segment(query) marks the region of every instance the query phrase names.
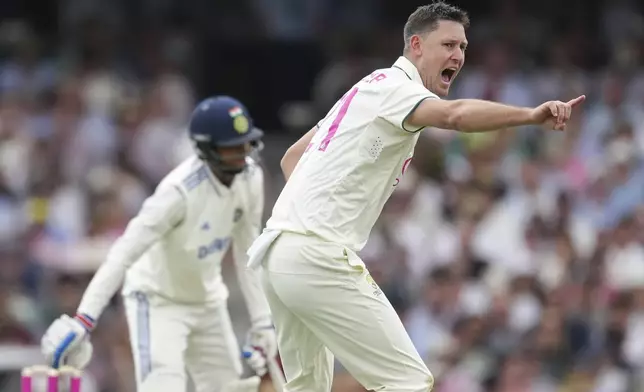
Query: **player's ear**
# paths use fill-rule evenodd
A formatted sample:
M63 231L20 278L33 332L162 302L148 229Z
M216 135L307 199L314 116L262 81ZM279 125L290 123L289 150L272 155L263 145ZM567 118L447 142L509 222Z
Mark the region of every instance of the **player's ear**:
M415 34L410 37L408 48L409 48L409 52L417 56L421 56L422 55L424 36L423 36L419 34Z

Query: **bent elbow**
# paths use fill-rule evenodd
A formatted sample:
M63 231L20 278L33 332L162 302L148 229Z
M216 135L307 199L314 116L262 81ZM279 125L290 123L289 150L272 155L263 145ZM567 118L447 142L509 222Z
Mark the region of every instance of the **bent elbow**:
M287 153L281 158L280 163L280 167L282 171L283 173L287 164L288 156L287 154L289 153Z
M280 161L280 167L283 172L289 167L289 162L291 162L292 161L294 152L292 151L292 147L288 149L287 150L283 156Z

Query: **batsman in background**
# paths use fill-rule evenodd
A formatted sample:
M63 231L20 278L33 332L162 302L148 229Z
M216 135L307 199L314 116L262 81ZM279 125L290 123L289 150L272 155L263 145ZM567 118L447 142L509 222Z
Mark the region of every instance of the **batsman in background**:
M194 110L189 126L189 133L197 154L188 158L165 177L111 249L106 260L94 276L85 293L75 316L63 315L51 325L42 339L42 351L53 368L68 365L81 369L89 362L92 351L89 335L107 303L121 285L137 373L137 391L142 392L186 392L188 371L198 392L228 391L257 392L261 377L266 371L266 358L276 356L276 340L269 309L256 273L246 267L246 251L261 229L264 200L263 169L248 155L261 147L262 131L254 127L246 108L234 98L220 96L204 100ZM231 243L239 282L249 311L252 325L243 354L258 376L240 380L242 368L240 351L227 310L228 291L221 274L221 262Z
M266 229L249 250L251 267L263 265L263 283L278 334L279 351L288 382L284 388L289 392L329 392L331 388L334 355L366 390L396 392L427 392L433 388L433 377L416 350L394 309L372 278L357 253L363 248L375 223L410 162L421 131L428 126L467 132L491 131L520 125L545 124L549 129L564 130L573 108L584 100L583 95L570 102L551 101L534 108L513 107L483 100L443 100L464 62L467 43L465 30L469 23L467 14L458 8L437 0L412 12L404 28L404 51L390 68L376 70L356 83L315 127L288 149L281 163L287 182L276 203Z

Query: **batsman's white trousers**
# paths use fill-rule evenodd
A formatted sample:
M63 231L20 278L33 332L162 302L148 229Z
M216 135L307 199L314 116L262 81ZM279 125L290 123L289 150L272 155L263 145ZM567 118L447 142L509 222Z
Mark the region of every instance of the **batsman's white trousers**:
M139 292L124 296L124 301L136 371L137 392L187 392L188 373L191 377L196 392L210 392L219 391L223 385L240 377L242 370L239 347L225 303L218 306L188 305L177 304L160 297Z
M278 336L278 345L287 380L286 391L291 392L330 392L332 383L334 354L342 364L368 391L427 392L433 388L433 377L416 350L391 304L370 276L362 260L353 252L340 245L323 241L316 237L283 232L273 243L263 260L263 285L272 313Z

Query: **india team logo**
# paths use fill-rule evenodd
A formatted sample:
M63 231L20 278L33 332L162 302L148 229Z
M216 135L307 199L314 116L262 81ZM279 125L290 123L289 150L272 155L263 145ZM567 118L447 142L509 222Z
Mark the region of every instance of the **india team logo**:
M233 221L235 223L239 221L242 218L243 214L243 210L240 208L236 208L234 212Z
M248 132L250 126L248 120L244 114L242 109L238 106L229 110L229 114L233 119L233 126L236 131L241 134Z

